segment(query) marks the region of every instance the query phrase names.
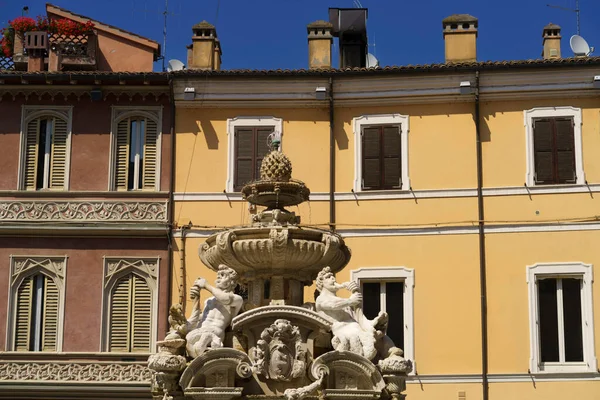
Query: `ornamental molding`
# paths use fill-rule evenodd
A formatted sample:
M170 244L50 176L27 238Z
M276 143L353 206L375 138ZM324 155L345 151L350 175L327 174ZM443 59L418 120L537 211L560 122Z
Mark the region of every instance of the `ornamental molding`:
M60 287L65 277L65 271L66 257L26 257L12 256L12 265L11 284L14 285L15 281L24 275L28 275L28 271L33 270L43 270L52 274L55 279L55 281Z
M65 222L167 222L167 202L113 201L0 201L0 222L14 221L19 222L36 222L40 221Z
M53 101L57 99L61 99L66 100L71 97L76 97L77 101L91 99L91 90L94 88L90 86L74 87L66 87L56 88L40 87L24 88L20 87L6 88L0 94L0 103L3 99L4 95L8 95L13 102L20 96L24 96L25 100L34 99L40 101L48 97ZM115 97L110 101L132 101L137 96L141 96L143 101L158 101L164 96L168 96L168 89L160 88L118 88L120 87L110 88L105 87L102 89L103 101L107 101L110 95Z
M112 363L108 364L92 363L62 363L2 362L0 365L0 382L11 381L31 381L54 382L92 382L97 383L101 382L120 383L126 384L137 383L150 384L152 375L152 371L145 364L120 364Z
M150 279L150 281L153 285L152 289L156 289L156 281L158 277L158 268L159 258L111 258L105 257L105 288L113 284L116 277L125 271L135 270L141 273L145 277Z
M155 120L157 124L161 121L162 113L162 106L112 106L112 117L114 122L120 120L129 114L136 115L141 115L145 116L150 117ZM161 127L159 125L158 129L161 131Z

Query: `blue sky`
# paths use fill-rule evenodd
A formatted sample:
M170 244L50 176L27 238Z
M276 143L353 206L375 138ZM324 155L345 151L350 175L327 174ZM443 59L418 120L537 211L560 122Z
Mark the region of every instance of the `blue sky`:
M405 65L443 62L444 54L441 20L450 14L467 13L479 18L478 60L539 59L542 46L542 27L551 21L562 26L562 56L572 56L568 42L571 35L576 33L576 13L548 7L551 4L567 8L575 8L575 0L361 0L362 5L369 9L367 26L371 53L375 53L381 65ZM176 58L185 62L186 56L185 46L191 43L191 26L203 19L215 24L223 49L223 69L248 69L307 68L307 52L306 25L316 19L328 19L328 7L354 7L354 0L169 0L170 15L168 29L167 59ZM52 4L154 39L162 43L164 0L52 0ZM600 56L600 0L580 0L581 16L581 34L591 46L596 46ZM0 0L0 25L5 26L8 20L21 15L22 6L28 5L30 17L45 13L45 0ZM160 62L155 65L156 71L161 69Z

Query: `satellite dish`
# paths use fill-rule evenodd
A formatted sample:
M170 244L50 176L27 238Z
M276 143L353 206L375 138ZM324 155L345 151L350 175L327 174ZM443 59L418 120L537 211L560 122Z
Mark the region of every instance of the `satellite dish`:
M575 56L588 56L592 50L584 38L578 35L573 35L570 39L570 46Z
M169 72L177 71L185 69L185 65L180 61L176 59L169 60L167 70Z
M375 56L373 54L369 53L367 55L366 63L366 67L368 68L377 67L379 66L379 62Z

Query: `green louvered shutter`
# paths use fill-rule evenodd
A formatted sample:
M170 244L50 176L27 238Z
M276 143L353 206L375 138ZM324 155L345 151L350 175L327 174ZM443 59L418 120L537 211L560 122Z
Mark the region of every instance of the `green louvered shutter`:
M65 182L67 162L68 138L69 133L67 129L67 122L61 119L55 118L53 120L53 127L54 131L52 137L53 139L51 151L51 164L49 184L49 188L54 189L65 189Z
M131 334L132 338L132 352L150 352L151 334L151 324L152 296L151 291L144 279L136 275L133 275L132 317L132 330Z
M115 182L115 189L120 190L128 190L129 153L130 151L130 118L123 119L117 125L116 139L115 166L114 178Z
M145 123L145 138L143 158L143 178L142 189L155 190L157 177L158 145L158 131L157 122L146 118Z
M58 324L59 318L58 314L59 308L59 293L57 285L52 278L45 276L44 279L44 292L43 315L42 342L42 351L57 351L57 346Z
M14 338L14 350L19 351L29 351L30 349L31 328L33 292L33 275L25 278L17 290L15 327Z
M38 118L28 122L25 133L24 155L23 188L27 190L36 190L37 172L38 147L40 123L40 119Z

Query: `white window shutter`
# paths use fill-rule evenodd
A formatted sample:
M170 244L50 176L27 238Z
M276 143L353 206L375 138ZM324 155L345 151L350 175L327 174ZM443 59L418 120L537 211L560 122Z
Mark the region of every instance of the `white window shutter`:
M26 128L25 134L23 180L23 188L27 190L36 190L37 170L39 134L40 124L40 119L38 118L28 122Z
M117 124L115 155L115 175L114 177L116 190L128 190L128 177L129 163L130 141L130 118L125 118Z
M133 313L132 320L132 330L131 334L132 340L131 352L150 352L151 334L151 323L152 317L151 313L152 307L152 293L145 280L137 275L133 275L133 289L134 293L133 297L132 308Z
M52 137L53 137L51 156L51 163L49 187L53 189L65 189L65 183L67 159L68 136L69 134L66 121L55 117L52 125L54 130Z
M45 276L44 279L44 308L43 317L42 340L42 351L56 351L57 349L58 320L59 302L59 293L57 285L52 278Z
M115 285L111 293L110 314L109 351L116 352L126 352L130 351L130 329L131 311L132 283L132 273L120 279Z
M155 190L157 177L157 159L158 127L156 122L147 118L144 125L146 129L145 136L144 150L143 181L142 189Z

